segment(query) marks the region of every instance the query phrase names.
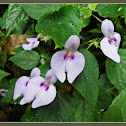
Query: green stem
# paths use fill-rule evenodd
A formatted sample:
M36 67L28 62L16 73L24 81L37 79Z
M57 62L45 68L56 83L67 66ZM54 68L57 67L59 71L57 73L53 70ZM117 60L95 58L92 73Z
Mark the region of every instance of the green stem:
M113 89L115 89L115 87L113 87L105 91L108 92Z
M98 17L93 14L92 15L93 17L97 19L101 24L102 22L102 20L98 18Z
M93 44L94 43L90 43L88 47L85 49L88 50Z
M86 42L80 45L81 46L85 46L83 45L87 44L91 42L90 41Z

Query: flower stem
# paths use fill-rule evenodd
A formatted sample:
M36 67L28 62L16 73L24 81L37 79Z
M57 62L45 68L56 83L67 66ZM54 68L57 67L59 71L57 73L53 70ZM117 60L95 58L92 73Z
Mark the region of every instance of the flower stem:
M97 19L101 24L102 22L102 20L98 18L98 17L93 14L92 15L93 17Z

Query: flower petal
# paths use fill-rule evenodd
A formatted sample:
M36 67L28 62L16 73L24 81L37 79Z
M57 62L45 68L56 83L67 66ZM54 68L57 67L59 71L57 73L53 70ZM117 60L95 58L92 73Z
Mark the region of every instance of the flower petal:
M83 71L85 64L85 59L82 53L78 52L75 52L72 57L69 58L66 65L67 76L68 80L69 83L73 83L73 82L79 74Z
M118 49L114 44L110 44L108 41L108 38L106 37L101 40L100 45L101 49L104 54L105 55L114 61L118 63L120 63L120 57L118 53Z
M39 76L34 76L36 77L31 78L27 87L24 93L24 101L27 103L32 101L33 99L34 101L35 96L39 90L41 90L43 87L41 85L44 81L44 79L43 78Z
M13 99L17 99L19 96L23 95L28 83L29 79L27 76L23 76L19 78L16 82L14 92Z
M23 97L20 102L20 105L25 105L23 104L29 103L25 101Z
M115 32L113 34L113 38L116 38L117 46L117 50L119 48L121 40L121 37L119 33Z
M66 78L65 70L66 60L67 62L66 52L64 51L60 51L56 52L52 57L51 62L51 67L56 76L59 80L59 81L64 82Z
M31 78L36 76L40 76L41 72L39 68L35 67L34 70L33 68L30 74L30 76Z
M37 40L37 38L27 38L26 41L30 43L36 42Z
M105 36L107 36L112 33L114 32L114 26L111 20L106 19L102 22L101 29L102 31Z
M22 47L24 50L31 50L32 48L32 44L30 43L28 44L23 44Z
M70 49L77 50L80 44L80 38L76 35L71 35L66 42L64 47L67 49Z
M54 73L52 69L48 70L45 76L45 79L47 79L51 81L51 84L54 84L57 80L57 78Z
M54 86L52 85L50 85L48 89L49 90L42 89L44 90L41 90L37 93L36 98L33 102L32 104L32 108L36 108L42 106L48 105L49 104L55 99L56 95L56 90Z

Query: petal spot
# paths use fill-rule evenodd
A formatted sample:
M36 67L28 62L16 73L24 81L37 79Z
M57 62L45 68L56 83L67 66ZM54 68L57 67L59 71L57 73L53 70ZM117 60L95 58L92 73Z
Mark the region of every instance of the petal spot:
M48 85L45 90L46 91L48 91L49 87Z
M26 87L28 84L28 80L25 85Z
M40 87L44 86L44 82L43 81L40 85Z
M72 61L73 60L74 60L75 57L73 53L71 56Z
M67 56L65 53L64 58L65 61L67 57Z
M117 39L115 38L112 39L114 40L112 41L117 42Z

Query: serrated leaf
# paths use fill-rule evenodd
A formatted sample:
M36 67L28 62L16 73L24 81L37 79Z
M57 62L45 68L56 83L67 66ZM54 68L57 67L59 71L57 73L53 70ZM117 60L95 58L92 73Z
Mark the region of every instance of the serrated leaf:
M62 7L58 12L51 13L53 14L46 15L40 18L36 26L36 30L38 33L42 32L53 38L54 41L56 45L56 48L61 47L63 47L67 39L72 35L79 35L79 32L81 32L82 26L83 21L82 20L80 17L80 13L78 9L74 7L70 6L64 6L66 7Z
M40 60L40 57L38 53L32 50L28 51L30 50L24 50L20 52L13 56L9 59L11 61L21 68L25 70L29 70L37 66Z
M10 75L10 74L2 70L0 70L0 80L5 77L9 75Z
M39 18L46 14L51 13L55 12L53 11L58 11L62 5L60 4L22 4L22 6L27 14L32 18L37 19L35 20L39 20Z
M108 58L106 61L105 65L106 69L107 76L109 80L117 89L121 91L123 89L126 87L126 76L125 78L126 74L126 49L119 49L119 54L121 58L121 62L119 63L117 63Z
M125 4L98 4L96 8L96 10L99 14L100 16L105 17L115 17L122 16L124 14L124 10L126 6Z
M23 23L28 21L29 17L28 16L20 5L16 4L10 4L7 11L6 20L6 28L7 32L6 33L5 38L18 26Z
M98 85L97 80L99 76L99 72L98 63L96 59L89 51L85 50L81 50L81 51L85 58L85 65L84 69L80 75L78 76L72 85L78 90L87 101L88 102L94 107L96 104L98 96Z
M125 89L123 90L122 90L118 96L114 99L112 103L108 109L104 114L103 117L103 121L114 122L120 122L124 121L125 123L126 119L126 89Z

